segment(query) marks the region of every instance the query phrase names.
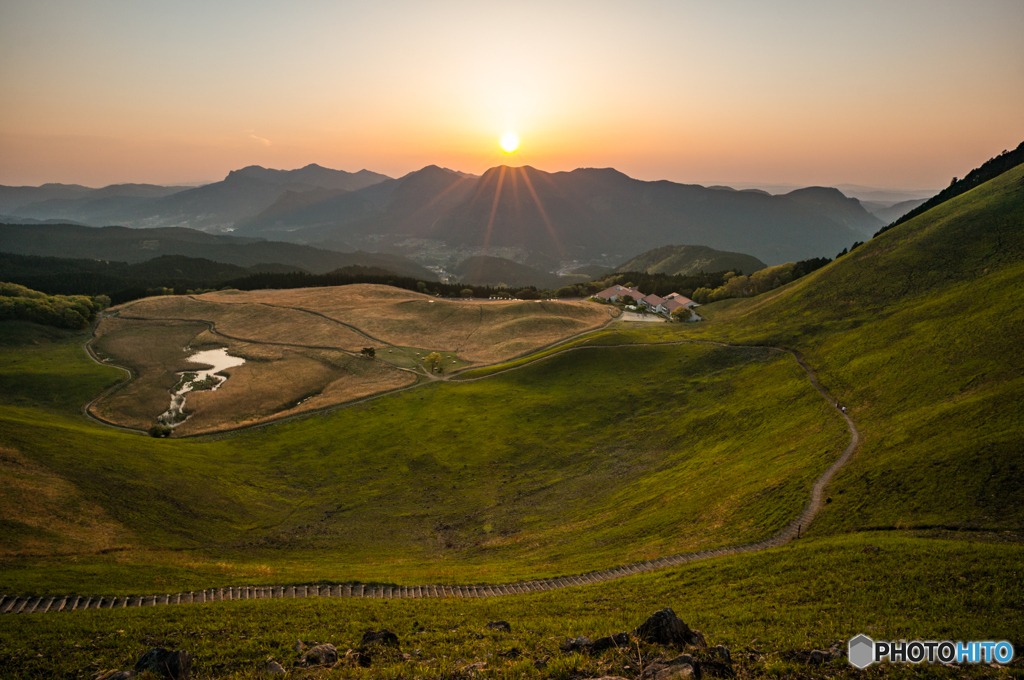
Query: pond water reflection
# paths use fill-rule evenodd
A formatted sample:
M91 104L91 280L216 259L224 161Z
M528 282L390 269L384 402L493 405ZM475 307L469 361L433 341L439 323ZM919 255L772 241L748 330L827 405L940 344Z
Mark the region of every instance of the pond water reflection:
M207 389L212 391L218 389L228 377L220 374L221 371L244 364L245 359L228 355L227 348L213 349L196 352L186 360L192 363L211 365L211 368L178 373L182 377L171 391L171 402L169 408L157 419L159 423L173 427L185 421L188 416L184 413L185 395L190 391Z

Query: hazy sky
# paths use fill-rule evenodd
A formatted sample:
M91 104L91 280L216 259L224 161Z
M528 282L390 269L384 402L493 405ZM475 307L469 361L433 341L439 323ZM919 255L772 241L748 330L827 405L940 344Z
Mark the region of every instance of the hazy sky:
M168 183L221 179L229 170L251 164L290 169L312 163L352 171L365 168L397 176L431 163L476 173L500 163L529 164L550 171L587 166L615 167L635 177L689 182L854 183L893 188L936 188L1024 138L1024 1L945 1L607 2L399 2L180 0L0 0L0 184L153 182ZM503 155L497 140L508 129L523 140L518 153Z

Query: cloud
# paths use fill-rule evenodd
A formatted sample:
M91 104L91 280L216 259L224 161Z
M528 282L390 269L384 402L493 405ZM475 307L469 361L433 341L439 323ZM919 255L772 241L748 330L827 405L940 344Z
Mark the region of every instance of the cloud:
M248 135L250 139L256 140L265 146L272 146L270 140L260 137L256 135L254 130L247 130Z

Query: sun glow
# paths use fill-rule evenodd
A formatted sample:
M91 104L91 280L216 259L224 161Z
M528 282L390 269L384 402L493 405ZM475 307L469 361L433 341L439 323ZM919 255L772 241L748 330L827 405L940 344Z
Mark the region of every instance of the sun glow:
M500 145L506 154L511 154L516 152L519 146L519 138L514 132L508 131L500 138Z

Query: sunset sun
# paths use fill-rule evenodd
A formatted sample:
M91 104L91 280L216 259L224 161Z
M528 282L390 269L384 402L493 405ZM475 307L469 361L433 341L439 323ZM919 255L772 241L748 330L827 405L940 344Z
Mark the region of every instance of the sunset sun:
M514 132L508 131L500 138L500 145L506 154L511 154L516 152L519 146L519 138Z

